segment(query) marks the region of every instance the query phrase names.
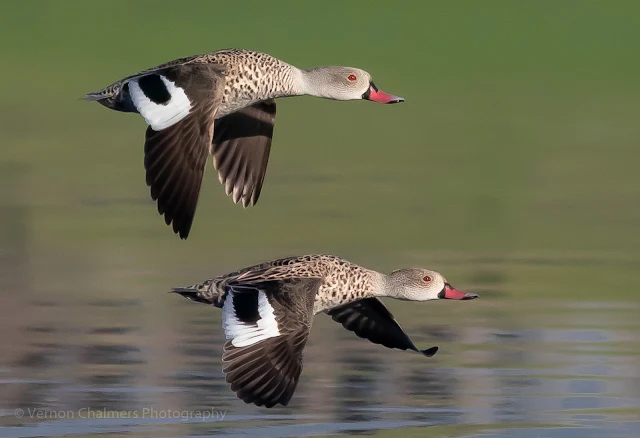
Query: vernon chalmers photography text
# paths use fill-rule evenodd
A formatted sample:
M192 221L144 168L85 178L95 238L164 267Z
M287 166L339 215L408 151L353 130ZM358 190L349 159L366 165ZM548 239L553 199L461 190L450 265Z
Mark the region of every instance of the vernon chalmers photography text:
M14 412L15 416L19 418L26 417L45 420L68 419L132 419L139 418L162 419L176 419L184 421L190 420L213 421L223 421L228 411L218 410L213 408L198 410L157 409L149 407L136 410L124 410L120 411L103 409L96 409L87 407L74 410L58 410L52 409L30 408L25 409L17 408Z

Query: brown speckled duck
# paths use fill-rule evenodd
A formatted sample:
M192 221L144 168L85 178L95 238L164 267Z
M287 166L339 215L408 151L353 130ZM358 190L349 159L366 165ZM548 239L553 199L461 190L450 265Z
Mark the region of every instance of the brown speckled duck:
M364 99L382 103L403 102L402 98L380 91L371 80L370 74L357 68L332 66L302 70L267 54L242 49L229 49L175 60L124 78L99 91L87 94L86 98L118 111L140 113L148 125L145 140L145 155L146 181L159 212L183 240L188 237L194 217L207 157L210 152L220 181L235 203L241 201L243 206L254 205L258 200L264 180L271 145L276 109L274 98L289 96L309 95L338 100Z
M323 311L359 337L390 348L415 351L429 357L435 355L438 346L422 350L417 348L378 297L391 297L403 300L422 301L437 299L467 300L477 298L476 294L464 293L452 287L440 273L424 269L399 269L388 275L364 268L333 255L306 255L275 260L210 279L202 283L172 290L191 300L212 305L222 309L222 321L226 339L222 357L224 373L232 391L245 402L268 407L278 404L287 405L295 390L302 368L303 351L309 335L314 315Z

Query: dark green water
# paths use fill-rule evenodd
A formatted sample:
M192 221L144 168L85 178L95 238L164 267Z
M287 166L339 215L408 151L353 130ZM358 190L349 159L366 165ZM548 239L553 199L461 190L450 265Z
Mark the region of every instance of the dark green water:
M640 105L639 16L635 2L484 2L476 4L327 2L303 6L295 2L227 4L224 8L215 3L4 1L0 7L1 82L0 131L0 437L57 436L315 436L361 433L381 437L510 436L563 438L640 436L640 358L639 354L640 218ZM116 113L77 99L121 77L169 59L226 47L261 49L301 67L344 63L368 69L381 89L407 98L405 103L393 106L303 98L280 100L269 170L258 207L244 210L226 199L210 165L190 240L181 242L165 227L148 196L142 163L143 120L133 115ZM321 315L314 323L301 382L289 407L267 410L245 405L228 392L220 367L222 339L219 312L165 293L171 288L271 258L314 252L333 253L384 273L400 267L421 266L441 271L456 287L482 296L471 302L386 303L418 345L441 347L433 359L368 344Z

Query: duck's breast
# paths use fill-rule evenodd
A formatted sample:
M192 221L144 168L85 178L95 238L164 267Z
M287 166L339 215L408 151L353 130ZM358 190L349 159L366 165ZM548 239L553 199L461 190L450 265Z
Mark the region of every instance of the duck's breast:
M216 117L219 118L263 100L290 95L294 95L294 67L269 55L255 52L241 52L220 57L220 62L225 64L226 70L224 92Z

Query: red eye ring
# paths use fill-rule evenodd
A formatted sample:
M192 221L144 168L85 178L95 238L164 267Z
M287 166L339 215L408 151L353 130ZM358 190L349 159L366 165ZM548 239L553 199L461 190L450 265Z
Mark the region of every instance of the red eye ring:
M351 73L348 77L348 80L354 82L352 81L356 81L356 75L352 74Z
M423 277L423 281L426 283L432 281L432 280L431 276L430 276L426 275L428 276Z

